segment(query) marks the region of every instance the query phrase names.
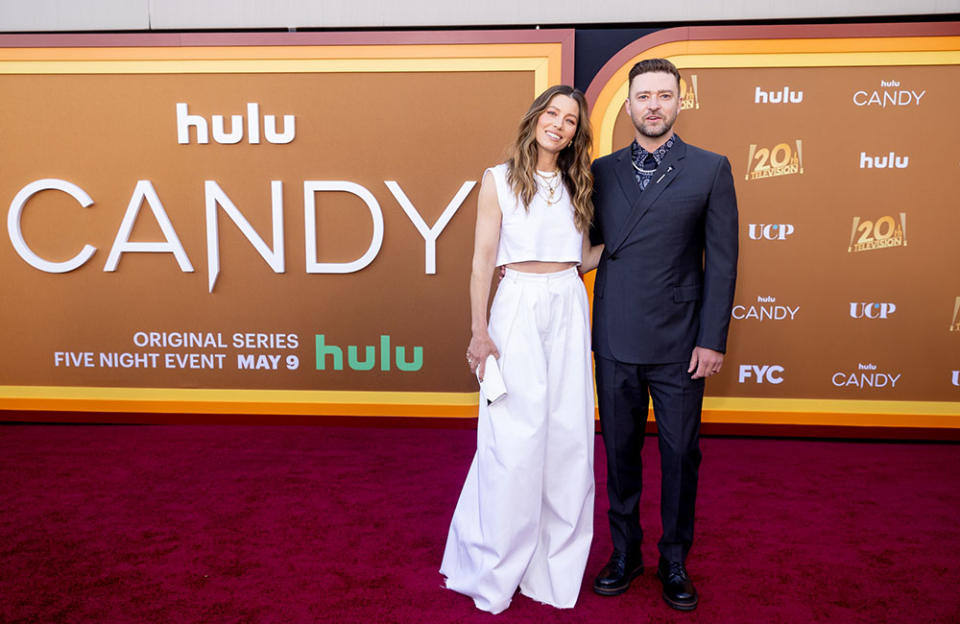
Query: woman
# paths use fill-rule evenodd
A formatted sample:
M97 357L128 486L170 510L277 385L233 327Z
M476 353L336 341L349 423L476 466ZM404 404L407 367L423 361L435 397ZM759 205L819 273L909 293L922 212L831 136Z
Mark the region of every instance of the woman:
M586 271L596 267L602 247L590 247L588 233L592 216L590 158L591 135L584 94L568 86L556 85L537 97L524 117L506 163L486 170L480 189L470 289L472 336L466 353L469 367L482 379L487 355L496 357L508 394L491 404L481 398L478 426L478 446L451 523L441 569L449 588L472 597L478 608L496 614L507 608L517 588L530 598L561 608L571 608L577 600L592 536L594 409L587 296L577 268ZM495 267L505 267L487 322L487 307L491 281Z

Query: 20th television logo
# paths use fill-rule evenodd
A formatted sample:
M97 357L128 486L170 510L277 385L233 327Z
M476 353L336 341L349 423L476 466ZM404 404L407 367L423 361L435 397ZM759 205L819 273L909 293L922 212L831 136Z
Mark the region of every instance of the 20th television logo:
M780 143L771 148L763 147L758 149L758 144L750 144L746 178L747 181L786 175L803 174L802 140L796 138L794 142L795 150L789 143Z
M884 216L875 220L863 220L858 216L853 218L850 240L848 251L852 253L900 246L907 247L906 229L906 212L899 212L899 222L895 220L893 216Z
M690 85L684 79L680 78L680 94L681 110L699 109L700 105L698 91L698 76L695 74L690 76Z

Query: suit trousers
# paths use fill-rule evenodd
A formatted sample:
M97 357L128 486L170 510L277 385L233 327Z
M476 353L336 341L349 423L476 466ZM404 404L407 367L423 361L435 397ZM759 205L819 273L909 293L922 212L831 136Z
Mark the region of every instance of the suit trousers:
M489 332L500 353L499 363L508 394L488 406L481 396L476 450L450 526L441 568L448 588L472 597L477 608L494 613L506 610L517 588L529 598L561 608L573 607L578 597L592 538L594 489L593 465L594 437L594 396L591 370L588 306L585 288L575 269L549 274L522 273L508 269L498 288L490 313Z
M699 447L699 437L704 379L691 379L687 362L651 365L625 363L596 356L596 373L600 418L608 466L609 521L614 548L624 552L641 548L642 530L639 519L639 504L642 488L642 451L650 397L652 398L659 435L658 439L661 464L661 517L663 534L658 544L661 555L669 561L685 561L693 540L698 471L702 457Z

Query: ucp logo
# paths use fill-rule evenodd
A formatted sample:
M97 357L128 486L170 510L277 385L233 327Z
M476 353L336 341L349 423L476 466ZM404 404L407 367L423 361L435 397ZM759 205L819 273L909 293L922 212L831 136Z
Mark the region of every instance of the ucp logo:
M850 316L856 319L860 318L875 319L886 319L896 311L896 305L891 303L850 302Z
M795 232L795 226L791 224L759 224L751 223L748 227L748 234L750 239L755 240L759 240L763 239L770 240L784 240Z

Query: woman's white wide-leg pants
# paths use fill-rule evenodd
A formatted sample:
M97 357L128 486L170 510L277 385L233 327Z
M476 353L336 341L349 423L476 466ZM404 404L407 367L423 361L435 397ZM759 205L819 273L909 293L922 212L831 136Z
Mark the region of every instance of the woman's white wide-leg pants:
M498 349L507 395L489 406L481 395L478 426L478 446L452 519L441 568L448 588L472 597L477 608L497 614L508 607L517 588L532 599L561 608L573 607L578 596L593 533L593 501L594 403L587 296L576 269L551 274L532 274L508 270L498 289L491 310L489 332Z

